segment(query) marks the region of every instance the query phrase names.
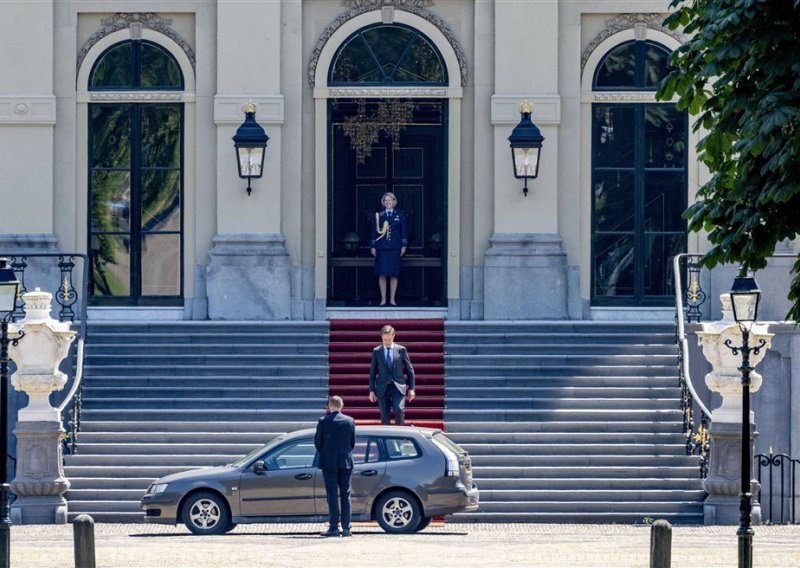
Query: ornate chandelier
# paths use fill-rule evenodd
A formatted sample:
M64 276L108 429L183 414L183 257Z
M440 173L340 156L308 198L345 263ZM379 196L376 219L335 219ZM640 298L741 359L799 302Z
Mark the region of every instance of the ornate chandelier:
M359 164L364 164L367 158L371 156L373 146L379 140L381 131L391 140L392 150L397 150L399 146L399 135L406 126L412 122L416 106L412 100L404 99L382 99L371 105L374 109L367 110L367 102L360 98L357 102L357 111L355 115L344 117L342 128L356 154L356 159Z

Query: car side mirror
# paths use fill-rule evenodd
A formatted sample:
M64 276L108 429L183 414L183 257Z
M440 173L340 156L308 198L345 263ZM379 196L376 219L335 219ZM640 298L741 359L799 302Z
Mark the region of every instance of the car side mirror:
M259 475L264 473L269 470L268 469L266 465L263 461L258 461L253 464L252 468L254 473Z

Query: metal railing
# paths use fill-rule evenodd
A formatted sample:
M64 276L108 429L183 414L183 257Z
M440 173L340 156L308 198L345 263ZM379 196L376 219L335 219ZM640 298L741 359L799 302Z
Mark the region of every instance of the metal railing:
M757 477L762 488L760 498L762 514L762 519L772 524L797 524L796 508L798 493L798 481L797 474L800 467L800 459L794 459L783 453L774 454L770 446L768 454L758 454L754 456L758 469ZM768 469L768 478L763 478L762 473L764 469ZM767 497L766 501L764 491L765 481L767 481ZM776 481L779 481L779 490L776 495ZM775 508L779 510L779 516L777 521ZM777 498L778 507L774 507ZM774 477L779 474L779 480Z
M711 413L698 395L692 382L689 361L689 351L684 319L690 322L699 322L702 317L701 307L707 297L701 286L699 261L703 256L698 254L678 254L673 259L673 274L675 282L676 320L676 342L678 349L679 384L681 388L681 407L683 414L683 430L686 437L686 455L698 455L700 459L700 478L707 478L709 463L709 428ZM688 282L685 293L682 281L685 272ZM695 415L699 411L699 421Z
M79 253L21 253L5 254L0 251L0 257L9 259L10 265L20 283L20 291L11 321L16 321L26 317L22 295L29 291L26 277L32 272L44 273L43 280L34 283L44 290L52 293L59 310L57 314L59 321L70 321L77 332L77 343L75 351L75 365L71 383L68 393L57 408L59 415L69 408L71 415L71 425L65 447L70 453L77 453L77 434L80 429L80 417L82 405L82 388L84 348L87 328L87 314L89 275L89 261L87 255ZM75 286L76 261L80 261L80 282ZM59 277L57 282L47 274L57 267L59 272ZM34 262L42 258L45 262Z

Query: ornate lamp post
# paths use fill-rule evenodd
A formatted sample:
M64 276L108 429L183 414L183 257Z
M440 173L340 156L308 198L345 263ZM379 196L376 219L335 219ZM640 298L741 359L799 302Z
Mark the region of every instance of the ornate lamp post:
M510 144L515 178L524 180L524 186L523 190L525 197L529 193L527 184L529 179L535 179L538 175L540 154L544 139L538 127L531 121L532 105L526 100L520 107L521 119L508 138Z
M750 363L750 354L758 355L761 349L767 342L762 338L754 348L749 345L750 330L756 321L761 292L753 276L735 277L730 294L734 318L742 333L742 345L733 347L729 338L724 344L736 355L742 353L742 364L740 369L742 376L741 478L740 501L740 525L737 531L738 539L738 568L752 568L752 540L754 532L752 528L752 490L751 486L752 462L750 434L750 391L752 367Z
M16 307L16 301L19 290L19 284L12 269L8 265L7 259L0 259L0 407L3 413L0 422L0 568L8 568L10 564L10 529L11 525L9 495L9 484L7 467L8 441L8 367L9 360L8 349L9 343L19 340L9 340L8 333L8 323Z
M269 138L262 127L255 120L256 105L251 101L245 105L244 109L246 116L245 120L237 130L233 140L235 144L239 177L248 181L247 194L251 195L251 179L261 178L263 174L263 167L265 156L265 150Z

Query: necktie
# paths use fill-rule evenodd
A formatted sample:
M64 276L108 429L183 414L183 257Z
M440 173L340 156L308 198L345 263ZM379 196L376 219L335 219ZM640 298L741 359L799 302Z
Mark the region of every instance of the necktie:
M386 359L387 365L392 366L392 349L387 347L386 352Z

